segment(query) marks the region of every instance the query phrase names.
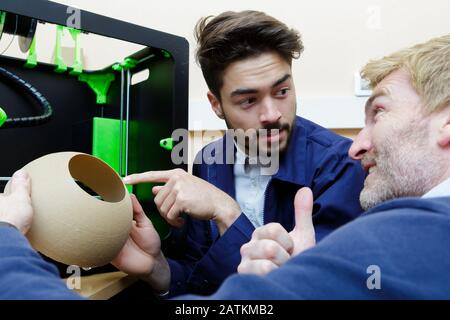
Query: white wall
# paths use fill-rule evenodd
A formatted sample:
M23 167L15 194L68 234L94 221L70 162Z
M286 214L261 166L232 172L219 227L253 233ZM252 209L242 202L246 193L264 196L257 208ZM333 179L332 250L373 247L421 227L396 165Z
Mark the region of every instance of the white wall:
M299 60L294 63L294 78L299 96L299 113L327 127L334 128L351 128L363 126L361 108L365 98L354 98L353 75L368 60L416 43L425 41L432 37L450 33L450 0L316 0L312 1L234 0L145 1L141 0L59 0L58 2L79 7L83 9L185 37L191 43L190 89L191 129L195 122L203 119L199 129L222 129L225 125L221 122L210 121L214 116L209 110L205 94L207 89L198 66L194 62L193 56L195 48L193 28L197 20L202 16L221 13L226 10L242 10L247 9L262 10L301 32L305 46L305 52Z

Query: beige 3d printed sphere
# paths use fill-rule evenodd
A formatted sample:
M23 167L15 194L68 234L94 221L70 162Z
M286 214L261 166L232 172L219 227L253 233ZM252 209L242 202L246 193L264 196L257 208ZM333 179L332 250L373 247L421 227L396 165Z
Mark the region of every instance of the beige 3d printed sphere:
M25 166L24 170L29 173L32 183L32 203L34 210L34 216L32 224L27 236L34 248L54 260L70 265L77 265L83 267L92 267L106 265L117 255L125 243L131 229L132 217L132 208L131 199L122 181L117 173L103 161L86 154L71 152L62 152L47 155L33 161ZM91 195L81 188L76 181L80 182L95 192L98 196Z

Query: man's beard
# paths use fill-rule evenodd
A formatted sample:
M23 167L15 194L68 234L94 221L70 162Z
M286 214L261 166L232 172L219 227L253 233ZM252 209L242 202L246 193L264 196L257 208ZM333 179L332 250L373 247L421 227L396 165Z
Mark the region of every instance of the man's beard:
M278 152L278 154L282 154L287 148L291 136L292 130L294 124L284 123L278 123L278 122L267 126L257 131L256 141L258 150L258 154L264 154L270 157L274 152ZM281 145L279 140L273 142L267 141L268 137L279 134L281 131L285 131L285 136L284 140Z
M414 121L408 125L399 132L395 132L385 139L382 145L378 146L376 151L365 155L362 160L363 164L376 163L375 167L369 171L370 173L366 179L364 188L360 195L360 202L363 209L366 210L386 201L403 197L420 197L437 185L445 170L444 161L436 154L431 152L427 123L421 123Z

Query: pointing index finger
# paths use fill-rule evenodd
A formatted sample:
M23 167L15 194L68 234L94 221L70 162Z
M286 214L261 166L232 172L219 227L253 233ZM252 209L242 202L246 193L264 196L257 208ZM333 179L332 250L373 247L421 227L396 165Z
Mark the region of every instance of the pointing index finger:
M173 170L167 170L163 171L150 171L142 173L134 174L128 176L122 179L125 184L130 184L132 185L141 183L158 182L167 182L173 174Z

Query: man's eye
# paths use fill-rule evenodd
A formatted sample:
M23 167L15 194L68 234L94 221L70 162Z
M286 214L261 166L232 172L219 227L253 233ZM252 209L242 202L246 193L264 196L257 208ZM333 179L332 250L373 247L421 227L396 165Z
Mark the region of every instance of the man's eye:
M385 111L384 108L380 107L375 107L373 111L374 118L377 118L378 117Z
M283 88L279 90L276 94L276 95L280 97L285 96L286 96L289 90L289 88Z
M256 102L256 98L246 98L248 99L244 99L240 101L239 100L239 105L244 106L242 107L247 107L251 105L255 102Z

